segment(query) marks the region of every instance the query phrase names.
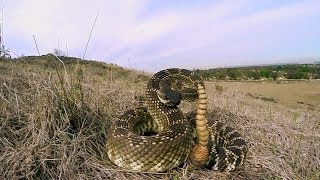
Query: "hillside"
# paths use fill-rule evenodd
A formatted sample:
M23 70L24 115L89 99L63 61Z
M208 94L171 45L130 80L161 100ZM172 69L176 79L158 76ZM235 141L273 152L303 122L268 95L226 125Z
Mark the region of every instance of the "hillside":
M0 60L0 179L253 179L319 179L320 175L320 143L319 120L320 114L317 102L311 107L306 103L292 108L268 97L251 94L241 90L242 86L211 82L206 82L206 89L209 101L208 120L213 121L218 120L237 129L249 144L249 151L243 167L231 173L223 173L205 169L195 170L182 166L164 173L143 173L124 170L112 164L107 158L105 144L110 124L113 120L127 110L141 106L144 102L144 89L148 75L113 65L94 61L83 61L75 58L57 57L49 55L38 57L26 57L10 60ZM195 103L183 102L181 106L183 112L188 113L194 109ZM273 83L279 86L283 84Z
M59 56L58 59L55 55L48 53L50 54L39 56L26 56L18 58L2 60L3 63L9 64L15 66L22 68L33 69L43 72L52 72L50 73L56 72L57 69L65 68L66 71L70 71L74 70L78 66L84 68L86 72L91 74L89 75L100 76L106 78L110 78L114 80L125 77L134 77L136 81L144 81L148 79L149 75L145 74L144 72L140 72L124 68L119 66L115 64L110 63L110 64L99 61L87 60L83 60L79 58L71 57Z

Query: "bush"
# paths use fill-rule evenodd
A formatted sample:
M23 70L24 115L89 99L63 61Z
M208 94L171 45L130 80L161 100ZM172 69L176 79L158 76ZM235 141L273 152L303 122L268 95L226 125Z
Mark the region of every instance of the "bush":
M0 60L11 59L10 50L4 47L6 46L2 45L0 48Z

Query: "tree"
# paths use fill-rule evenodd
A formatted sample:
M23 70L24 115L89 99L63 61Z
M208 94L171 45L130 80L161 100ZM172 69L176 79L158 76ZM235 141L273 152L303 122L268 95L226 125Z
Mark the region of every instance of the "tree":
M248 73L248 77L255 79L253 80L258 80L262 77L261 76L259 72L255 70L250 70L252 71L248 71L247 75Z
M271 71L266 69L261 69L260 71L260 75L261 77L270 78Z
M278 72L274 71L271 73L271 77L275 80L277 79L279 75L278 76Z
M236 80L238 76L239 78L241 74L240 74L238 70L234 69L228 69L227 75L229 76L231 80Z
M287 79L302 79L303 75L302 72L301 72L294 70L289 70L287 73Z
M56 48L56 49L53 50L53 54L59 57L64 56L66 56L66 53L65 52L61 50Z
M0 57L1 61L3 59L11 59L10 50L4 47L6 46L2 45L0 48Z
M316 79L320 79L320 72L319 70L315 76Z
M227 76L228 75L224 72L220 72L222 71L218 72L217 73L217 78L220 80L225 80Z

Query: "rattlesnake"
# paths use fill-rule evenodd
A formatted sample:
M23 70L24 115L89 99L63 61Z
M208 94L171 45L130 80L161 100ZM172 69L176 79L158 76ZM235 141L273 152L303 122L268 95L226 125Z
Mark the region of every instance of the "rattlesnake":
M161 71L157 73L149 80L146 90L146 107L140 107L135 109L129 110L120 117L114 120L107 136L106 146L109 159L118 166L128 169L138 171L163 172L174 168L187 161L192 168L198 168L205 167L211 169L223 171L231 171L243 164L247 151L247 147L246 143L239 133L232 128L215 121L211 121L207 122L206 116L207 108L207 96L205 90L204 83L201 77L193 72L185 69L172 68ZM178 107L180 100L193 100L198 97L198 107L195 118L186 118Z

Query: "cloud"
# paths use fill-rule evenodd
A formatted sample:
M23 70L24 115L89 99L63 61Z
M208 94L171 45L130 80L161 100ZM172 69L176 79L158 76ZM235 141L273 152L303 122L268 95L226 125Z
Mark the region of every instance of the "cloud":
M12 49L22 54L36 54L32 35L36 36L41 52L45 54L58 47L64 50L68 47L69 55L82 57L94 19L99 9L101 10L90 41L86 58L101 60L140 69L158 70L170 66L188 66L201 67L232 64L240 64L253 63L255 58L257 64L264 63L268 57L311 55L319 55L311 46L319 45L320 38L315 29L319 29L320 23L316 21L320 16L318 9L320 1L303 1L280 3L265 1L268 6L261 7L260 3L247 0L214 2L208 1L191 2L183 4L140 0L107 1L93 0L89 2L73 0L66 1L58 0L12 0L6 1L5 14L5 40ZM300 45L294 45L294 41L299 41ZM213 62L224 58L223 62Z

